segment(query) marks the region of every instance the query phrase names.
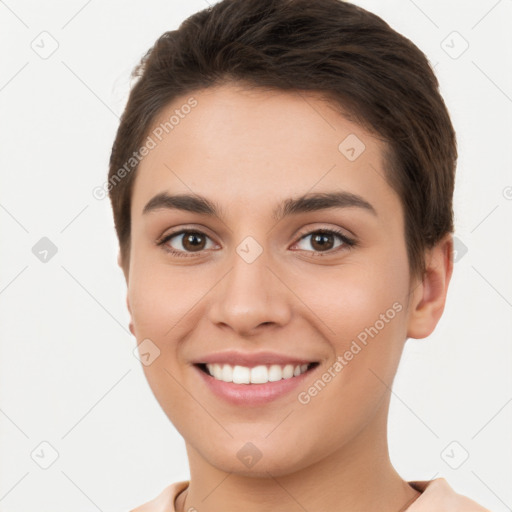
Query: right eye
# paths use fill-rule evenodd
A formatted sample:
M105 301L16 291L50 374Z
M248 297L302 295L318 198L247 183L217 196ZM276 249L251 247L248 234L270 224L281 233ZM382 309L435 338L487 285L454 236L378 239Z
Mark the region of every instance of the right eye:
M195 230L183 230L165 235L162 239L157 242L157 245L162 246L164 250L178 257L187 257L194 256L194 253L199 253L208 248L204 246L207 240L212 240L205 233ZM177 247L167 243L174 239L178 239Z

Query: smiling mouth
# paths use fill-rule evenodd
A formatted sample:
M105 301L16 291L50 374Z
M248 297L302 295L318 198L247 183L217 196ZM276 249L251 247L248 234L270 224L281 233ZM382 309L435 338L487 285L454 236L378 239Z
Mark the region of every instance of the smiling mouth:
M319 362L313 362L308 364L296 365L291 364L281 365L274 364L270 365L260 365L249 368L244 366L225 364L208 364L202 363L194 365L211 377L217 380L229 383L240 384L265 384L269 382L292 379L310 371L318 366Z

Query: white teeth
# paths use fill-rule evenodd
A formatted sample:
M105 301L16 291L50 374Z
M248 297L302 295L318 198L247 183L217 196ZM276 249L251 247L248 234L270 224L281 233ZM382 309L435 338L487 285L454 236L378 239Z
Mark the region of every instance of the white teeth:
M233 378L233 368L229 365L223 365L222 372L222 376L217 378L226 382L232 382Z
M227 382L232 382L238 384L261 384L287 379L298 376L306 372L309 366L308 364L298 365L287 364L283 366L274 364L269 366L261 365L250 368L238 365L232 366L228 364L206 364L208 371L215 379Z
M250 371L250 377L251 383L264 383L268 382L268 370L266 366L261 365L259 366L253 367ZM230 365L225 365L228 366Z
M291 364L289 364L285 366L282 371L282 377L283 379L287 379L293 377L294 370L294 366ZM306 367L307 369L307 364Z
M249 384L250 382L250 370L247 368L240 366L235 366L233 369L232 380L233 378L233 383L240 384ZM217 375L216 378L218 378Z
M220 365L218 364L214 364L212 368L211 373L218 379L222 378L222 369Z

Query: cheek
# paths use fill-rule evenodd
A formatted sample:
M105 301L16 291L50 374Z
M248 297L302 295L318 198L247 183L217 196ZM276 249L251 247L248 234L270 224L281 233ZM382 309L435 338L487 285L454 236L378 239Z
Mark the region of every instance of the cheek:
M191 266L174 269L162 263L136 256L133 258L128 293L134 326L137 338L146 337L163 340L176 337L176 333L180 330L181 322L185 322L187 315L195 303L199 301L205 292Z
M156 266L155 262L134 251L131 263L128 296L136 341L140 344L139 351L143 370L150 385L159 402L169 397L178 396L178 387L173 377L179 378L180 365L178 343L173 343L172 339L179 339L188 311L193 303L185 295L188 289L192 289L190 278L186 280L179 272L172 272L164 266ZM148 350L154 358L150 364L145 364L143 353Z
M346 362L344 370L348 384L360 379L359 385L367 378L375 379L370 370L372 369L383 378L391 378L398 363L406 336L407 317L406 312L406 302L408 298L408 270L405 250L403 254L382 254L379 259L373 258L373 265L367 264L344 269L339 278L324 280L316 296L323 302L316 302L316 310L321 311L321 319L328 328L323 331L337 357L342 356Z
M324 280L321 288L317 288L317 300L312 309L321 311L322 331L333 350L333 354L322 373L317 374L316 380L310 380L301 391L299 401L303 409L301 418L313 431L318 428L318 418L322 418L325 437L323 443L326 451L352 436L362 425L366 425L379 409L388 392L399 362L405 339L406 316L404 298L407 292L407 267L402 267L390 258L389 264L374 265L378 270L373 271L367 266L359 272L355 267L344 273L340 279Z
M130 277L128 295L136 340L140 345L139 354L146 379L157 401L172 423L181 431L182 421L199 413L193 409L190 397L183 388L183 367L180 358L180 345L178 341L183 334L189 310L195 301L185 295L188 290L194 290L190 276L187 280L178 272L171 273L170 269L157 267L153 264L145 263L139 258L133 260L132 273ZM149 364L145 363L143 353L148 350L154 358Z

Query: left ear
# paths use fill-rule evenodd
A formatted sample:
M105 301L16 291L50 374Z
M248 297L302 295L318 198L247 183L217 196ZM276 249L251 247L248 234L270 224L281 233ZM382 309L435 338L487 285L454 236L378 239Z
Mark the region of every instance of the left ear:
M453 272L453 237L451 232L442 238L435 246L428 250L426 257L426 271L422 281L414 286L410 299L407 337L414 338L425 338L433 332L444 310L449 283Z

